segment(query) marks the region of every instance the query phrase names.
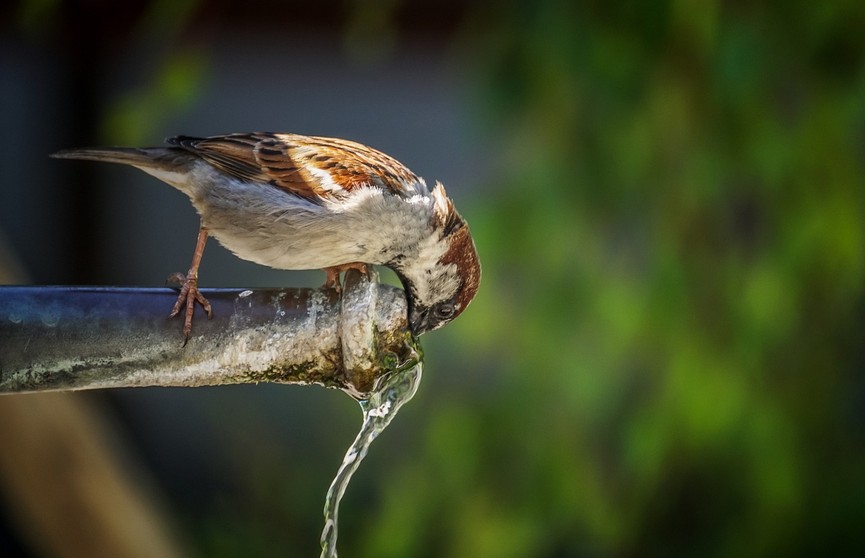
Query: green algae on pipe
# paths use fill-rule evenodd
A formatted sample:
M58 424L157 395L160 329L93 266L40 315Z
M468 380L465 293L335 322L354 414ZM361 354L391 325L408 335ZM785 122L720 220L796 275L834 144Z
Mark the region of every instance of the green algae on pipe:
M384 285L357 272L348 272L342 295L326 289L201 289L214 308L211 321L198 309L189 342L184 348L180 321L166 318L177 292L166 288L67 287L0 287L0 393L154 386L195 386L266 382L317 384L341 389L360 399L368 395L378 379L418 357L418 349L407 328L405 295L401 289Z

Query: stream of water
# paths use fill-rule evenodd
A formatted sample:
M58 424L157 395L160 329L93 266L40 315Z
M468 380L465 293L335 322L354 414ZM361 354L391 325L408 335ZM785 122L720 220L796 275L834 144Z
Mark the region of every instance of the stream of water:
M340 467L327 493L324 510L325 525L321 536L322 558L337 558L338 517L339 505L350 479L367 453L372 442L391 422L401 407L414 396L420 383L422 375L422 361L417 362L396 371L383 378L381 385L374 391L370 397L359 401L363 414L363 420L359 433L347 451Z

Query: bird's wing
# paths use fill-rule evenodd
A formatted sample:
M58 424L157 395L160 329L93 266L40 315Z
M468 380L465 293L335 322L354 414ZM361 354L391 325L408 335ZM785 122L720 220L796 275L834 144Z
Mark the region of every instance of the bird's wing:
M420 179L403 165L391 157L369 147L346 140L288 134L262 133L247 133L201 138L178 136L167 139L168 143L182 148L200 157L221 171L240 179L253 182L262 182L316 202L343 198L359 187L379 187L401 196L409 196L415 193Z

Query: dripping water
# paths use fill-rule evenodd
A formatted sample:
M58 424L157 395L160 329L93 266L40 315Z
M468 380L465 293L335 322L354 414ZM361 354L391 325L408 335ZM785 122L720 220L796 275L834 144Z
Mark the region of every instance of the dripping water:
M336 544L338 533L338 513L340 501L352 476L367 453L372 442L391 422L403 404L407 403L415 395L422 376L422 362L418 359L386 376L382 379L381 383L368 398L359 401L363 414L363 420L359 433L347 451L340 467L327 492L324 510L325 526L321 536L322 558L336 558L337 554Z

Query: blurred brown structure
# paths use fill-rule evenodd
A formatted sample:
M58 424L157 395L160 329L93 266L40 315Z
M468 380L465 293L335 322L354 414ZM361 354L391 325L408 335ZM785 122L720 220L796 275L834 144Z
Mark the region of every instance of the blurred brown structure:
M0 395L0 489L7 512L34 555L64 558L95 557L186 557L172 527L170 517L162 502L157 488L129 454L129 450L114 430L99 398L89 394L52 394ZM0 284L17 284L23 280L9 254L0 247Z

